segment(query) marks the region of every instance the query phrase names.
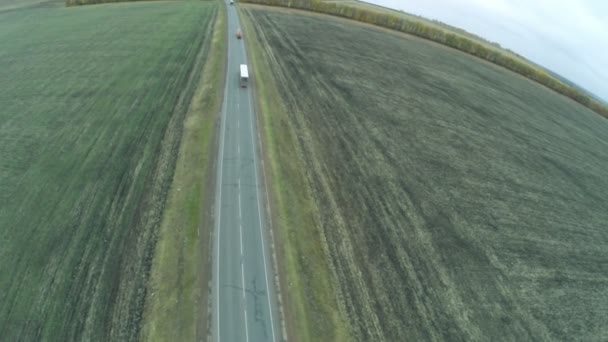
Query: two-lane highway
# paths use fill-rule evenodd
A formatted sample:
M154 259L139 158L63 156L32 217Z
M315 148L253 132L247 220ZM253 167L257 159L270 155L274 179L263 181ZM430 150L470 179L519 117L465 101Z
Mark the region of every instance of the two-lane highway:
M248 64L244 43L248 33L243 31L243 40L236 39L236 32L240 28L238 14L235 7L227 3L228 53L226 86L222 111L218 160L215 223L215 240L213 283L213 304L212 337L215 342L261 342L266 341L277 342L282 341L273 272L264 207L265 199L259 170L257 131L250 88L240 88L239 71L240 64Z

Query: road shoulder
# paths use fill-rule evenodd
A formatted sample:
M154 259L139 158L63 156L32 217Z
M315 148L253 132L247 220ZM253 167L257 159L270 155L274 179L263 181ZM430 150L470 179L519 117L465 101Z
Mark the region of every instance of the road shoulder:
M252 69L253 87L259 132L261 136L262 162L265 170L263 175L268 191L266 195L272 210L267 215L273 231L274 250L280 294L279 298L285 322L283 332L290 341L348 341L348 330L335 302L335 293L331 280L331 272L322 252L318 223L314 215L316 211L296 147L295 133L288 120L285 107L278 92L277 84L270 71L269 56L263 51L263 41L256 31L250 14L247 10L251 5L241 6L241 19L247 36L245 41Z

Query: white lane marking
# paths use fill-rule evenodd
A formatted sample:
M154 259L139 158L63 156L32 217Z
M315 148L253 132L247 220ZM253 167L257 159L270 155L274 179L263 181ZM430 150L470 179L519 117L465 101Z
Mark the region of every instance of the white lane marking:
M254 140L253 117L253 111L252 113L253 104L251 92L247 90L247 94L249 103L249 116L252 146L253 153L255 181L256 196L257 202L260 233L261 245L262 243L263 261L268 304L272 335L272 341L276 342L274 323L272 312L272 306L270 300L270 294L268 280L267 261L266 263L265 247L262 229L260 202L258 183L259 180L257 172L256 149L256 145ZM243 45L241 45L245 61L248 61L247 52ZM235 12L238 21L240 16Z
M272 306L270 300L270 294L268 282L268 275L264 239L262 231L263 227L261 217L261 211L258 182L259 180L257 171L256 150L256 145L254 139L253 119L252 104L251 94L252 93L248 92L249 105L249 113L252 147L254 164L255 184L258 213L260 238L262 246L263 257L263 261L267 294L268 307L269 309L272 337L273 342L276 342L274 323L272 312Z
M227 100L228 96L229 83L228 78L230 74L231 65L229 62L226 71L227 73L225 83L224 98L222 106L222 115L221 119L222 125L222 136L220 144L219 165L219 177L217 185L216 185L219 192L217 202L216 204L218 213L217 218L217 225L216 229L217 233L217 245L216 249L217 257L217 272L216 276L217 300L217 336L218 342L221 342L220 318L220 270L221 272L220 263L220 252L221 230L221 204L223 169L224 147L226 127ZM231 52L230 45L230 40L227 51L227 61L230 61ZM229 23L229 18L226 19Z
M220 335L220 269L220 254L221 226L221 208L222 204L221 202L222 190L223 162L224 154L223 154L225 134L225 118L222 118L222 137L220 145L219 168L218 192L217 207L218 205L217 225L216 229L217 233L217 245L216 249L217 257L217 285L217 316L218 342L221 340Z
M243 241L243 231L241 219L242 216L241 211L241 196L240 177L238 180L238 197L239 219L239 230L241 262L242 291L244 316L245 324L245 329L246 341L248 341L248 331L247 310L246 308L247 304L246 300L245 279L244 264Z
M239 221L240 254L241 266L242 291L243 303L243 307L245 326L245 330L246 342L250 341L249 340L248 335L248 327L247 308L245 282L245 280L243 242L242 211L241 188L241 180L239 176L238 181L238 199ZM237 103L236 101L237 109L235 112L237 119L237 128L236 137L238 169L240 171L241 167L240 158L240 145L241 141L239 132L240 128L240 119L238 114L240 111L240 91L236 92Z
M248 334L247 312L246 307L245 287L244 278L244 270L243 263L241 263L242 282L243 292L244 312L245 324L245 328L246 342L248 342L249 341Z
M222 115L222 136L220 145L219 166L219 179L217 184L218 190L217 205L218 209L216 232L217 230L217 245L216 249L217 257L217 285L216 283L217 291L217 332L218 342L221 341L220 331L220 270L221 272L220 263L220 254L221 226L221 210L222 202L221 204L222 190L223 167L224 149L226 117L226 100L225 98L223 106L224 107ZM225 93L228 89L228 85L226 85Z
M238 180L238 192L239 206L238 204L239 212L239 223L242 217L241 204L241 190L240 192L241 187L240 178Z

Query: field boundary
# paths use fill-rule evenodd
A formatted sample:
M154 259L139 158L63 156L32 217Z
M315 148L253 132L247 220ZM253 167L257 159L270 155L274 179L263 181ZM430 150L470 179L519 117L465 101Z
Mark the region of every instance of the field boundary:
M216 85L224 81L221 75L225 62L222 51L224 30L221 24L225 22L225 11L220 5L216 5L214 16L200 34L212 33L211 37L205 39L191 73L192 92L183 105L187 106L187 111L181 122L183 133L175 166L174 176L171 183L166 206L164 210L153 262L152 275L145 306L141 340L170 340L176 338L183 340L203 340L206 335L204 331L207 319L206 303L208 296L205 283L209 277L209 256L205 252L205 243L210 237L208 188L213 182L213 172L209 172L213 166L212 153L216 136L217 107L221 96L221 88ZM176 286L170 286L176 281L181 282Z
M490 62L527 78L551 90L576 102L602 116L608 118L608 107L574 87L564 83L538 67L520 60L508 55L506 51L492 49L477 41L451 32L446 29L438 28L422 22L416 22L396 15L349 6L339 2L330 2L310 0L241 0L241 2L268 6L283 7L298 10L310 11L366 23L380 27L417 36L427 40L436 42Z
M209 95L209 99L212 103L208 106L210 113L216 113L211 125L213 130L211 141L211 145L208 149L210 157L206 166L205 175L206 181L205 190L203 190L203 200L200 204L200 211L206 214L204 219L199 226L199 236L207 237L207 241L203 238L199 239L200 249L209 251L205 254L200 274L199 285L204 300L199 303L200 312L197 333L197 341L203 341L207 338L211 322L208 318L210 317L207 308L210 304L208 300L211 294L212 263L214 215L214 201L215 195L217 154L219 143L219 126L224 87L226 81L227 53L227 15L225 5L220 1L219 10L219 16L214 29L214 37L215 49L212 49L208 67L212 76L207 85L217 90ZM205 302L209 305L201 305Z
M215 70L215 76L218 80L217 86L219 91L215 100L217 104L214 109L217 116L214 125L214 133L212 151L212 158L209 165L209 169L208 190L206 196L206 209L208 213L208 219L206 223L209 228L209 238L206 244L201 239L201 249L204 245L208 250L206 267L208 267L210 276L201 286L207 290L207 298L211 297L213 292L212 259L212 255L216 238L215 233L215 198L217 191L217 163L220 157L220 153L219 148L220 144L221 118L223 107L223 99L226 88L227 77L228 35L228 28L227 9L223 2L220 2L220 10L222 13L222 22L216 29L221 32L221 38L218 44L218 56L215 58L218 64ZM200 323L204 325L205 330L200 332L198 342L212 339L212 320L207 320ZM213 310L214 306L212 301L208 301L205 310L205 314L208 318L213 316Z

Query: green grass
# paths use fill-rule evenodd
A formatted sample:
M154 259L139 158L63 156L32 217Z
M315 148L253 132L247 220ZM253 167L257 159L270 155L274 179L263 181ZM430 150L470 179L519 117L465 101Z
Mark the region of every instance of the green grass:
M294 287L296 324L314 317L321 322L331 322L332 312L339 312L349 323L353 341L424 341L428 340L499 341L562 340L601 341L608 339L608 232L608 178L604 177L608 164L608 121L585 108L535 83L465 54L417 39L325 17L293 14L256 7L245 7L257 36L255 67L260 68L260 59L269 63L256 73L268 147L273 163L274 207L278 206L290 277L300 280L300 287ZM331 324L318 326L307 323L316 340L331 340ZM338 302L335 310L323 311L315 303ZM333 286L333 291L322 288L323 280ZM330 268L330 274L317 271Z
M221 12L216 21L208 60L205 65L200 82L186 117L183 136L174 177L163 218L152 271L152 288L149 294L146 307L144 341L197 341L206 336L206 321L207 309L206 275L212 273L207 259L211 229L209 225L210 213L204 209L211 208L213 204L206 201L210 198L209 180L213 173L211 160L214 154L214 133L221 104L226 58L226 35L225 6L219 6Z
M0 162L0 340L59 340L135 340L139 338L150 268L165 198L172 176L186 110L196 84L190 80L195 60L211 29L209 23L217 8L216 4L193 2L108 5L78 8L26 9L0 13Z
M0 0L0 13L24 9L29 8L45 8L60 7L64 6L64 0Z

